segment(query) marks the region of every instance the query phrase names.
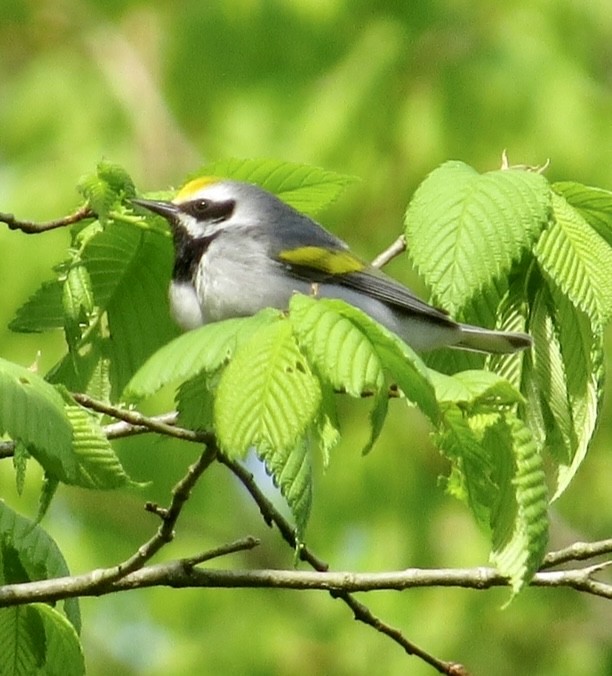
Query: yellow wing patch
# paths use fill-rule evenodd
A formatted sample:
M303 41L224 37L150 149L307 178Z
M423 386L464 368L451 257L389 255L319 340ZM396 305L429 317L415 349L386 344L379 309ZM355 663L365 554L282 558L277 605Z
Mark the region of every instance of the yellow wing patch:
M282 252L279 255L280 260L288 264L310 268L332 275L337 275L346 274L363 270L367 265L348 251L338 250L328 250L323 248L312 246L306 246Z
M217 182L222 179L212 176L205 176L190 181L184 185L176 195L174 199L176 201L184 201L201 189L206 186Z

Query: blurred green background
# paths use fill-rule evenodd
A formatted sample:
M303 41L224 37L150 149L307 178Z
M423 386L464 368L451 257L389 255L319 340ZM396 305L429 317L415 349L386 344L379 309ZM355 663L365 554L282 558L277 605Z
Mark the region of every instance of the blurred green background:
M612 188L612 14L608 0L510 0L501 4L478 0L399 1L347 0L245 0L156 2L105 0L15 0L0 3L0 209L34 220L61 216L79 204L74 185L102 157L124 164L142 191L176 186L201 163L223 158L267 156L315 164L364 179L320 219L371 258L399 234L408 198L427 173L445 159L462 159L482 171L498 167L505 148L512 163L540 164L550 157L549 177ZM323 593L156 589L82 601L86 658L89 675L288 674L430 674L434 672L373 631L352 621L349 610ZM365 460L359 454L368 402L343 403L343 439L326 474L319 470L308 542L334 569L389 570L417 566L473 566L487 563L487 543L461 505L444 495L437 481L447 466L429 442L427 423L396 401L382 440ZM565 590L528 590L503 611L508 592L435 589L361 596L374 611L438 657L465 663L475 675L605 676L612 673L612 607L601 600ZM144 489L106 494L61 488L45 523L76 573L125 559L158 525L141 507L146 499L167 503L170 488L199 451L193 447L143 437L119 444L119 453L135 479L152 482ZM292 567L292 552L264 525L241 487L220 467L213 467L200 483L180 524L177 540L162 553L165 558L188 555L250 533L264 538L259 550L218 561L219 566ZM62 336L15 335L5 328L15 312L64 256L69 236L60 230L34 237L0 228L2 259L0 356L28 365L37 359L46 371L63 352ZM610 536L612 524L610 478L611 410L608 396L596 442L570 490L553 508L552 546ZM19 512L34 515L40 478L32 467L24 496L17 497L7 460L0 475L0 493ZM423 293L405 257L390 265L391 271ZM172 404L168 392L147 407L158 412Z

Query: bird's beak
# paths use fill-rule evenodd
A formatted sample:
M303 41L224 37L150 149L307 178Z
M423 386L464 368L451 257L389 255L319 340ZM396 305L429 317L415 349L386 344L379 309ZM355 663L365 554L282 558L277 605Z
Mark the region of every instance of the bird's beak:
M131 199L132 203L145 208L161 216L170 221L175 220L179 212L178 206L171 202L158 200L139 199Z

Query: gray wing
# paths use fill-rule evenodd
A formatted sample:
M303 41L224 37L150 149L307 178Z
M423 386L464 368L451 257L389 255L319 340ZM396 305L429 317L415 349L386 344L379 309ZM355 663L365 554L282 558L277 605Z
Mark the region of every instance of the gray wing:
M347 287L360 291L389 305L409 313L423 316L432 321L448 326L455 326L456 322L444 310L433 307L416 296L406 287L385 274L370 267L361 272L356 272L334 278L335 282Z
M406 287L384 273L366 264L365 270L341 275L330 274L317 267L288 265L279 260L277 252L281 250L311 246L338 251L349 251L348 245L308 217L294 211L292 219L285 218L281 239L276 232L271 232L270 253L291 274L297 278L308 281L320 283L334 283L353 289L410 314L419 315L445 326L455 327L457 325L444 310L435 308L417 297Z

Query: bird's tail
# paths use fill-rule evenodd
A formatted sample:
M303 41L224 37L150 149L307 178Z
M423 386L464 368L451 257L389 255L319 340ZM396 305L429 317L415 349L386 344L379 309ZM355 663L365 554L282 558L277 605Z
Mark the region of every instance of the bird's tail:
M490 330L469 325L460 324L462 336L461 340L452 347L480 352L502 354L511 353L530 348L532 345L532 339L529 335L522 333Z

